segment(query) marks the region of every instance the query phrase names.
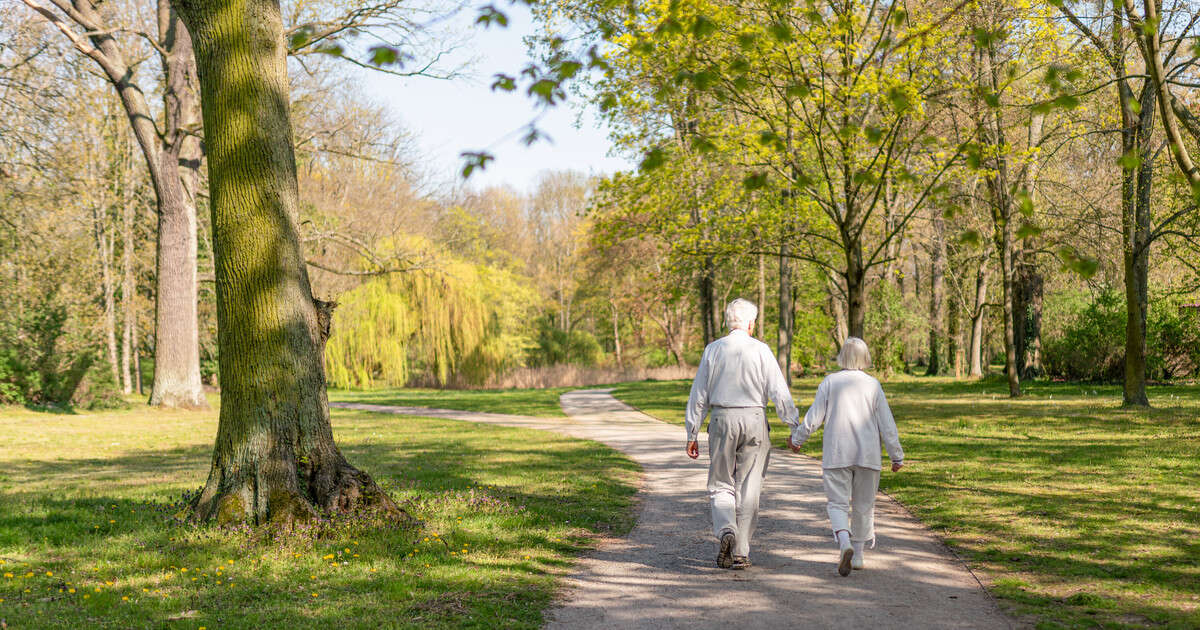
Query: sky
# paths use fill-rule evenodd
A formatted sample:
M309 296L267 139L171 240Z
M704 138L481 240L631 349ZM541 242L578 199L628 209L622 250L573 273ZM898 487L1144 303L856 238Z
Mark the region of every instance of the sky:
M595 120L594 112L582 107L577 96L548 111L537 124L552 140L541 140L528 148L521 141L523 129L537 114L533 101L522 92L493 92L490 87L496 72L516 75L528 61L522 38L535 30L527 9L518 3L501 5L510 19L508 28L474 26L473 22L479 10L470 7L448 26L464 37L464 44L450 55L450 64L474 60L462 77L446 80L421 77L405 78L373 72L363 75L366 92L372 99L388 108L415 135L422 155L430 161L425 168L437 177L458 177L463 163L460 154L465 151L486 151L496 156L483 172L476 171L467 182L470 187L506 185L520 192L529 192L542 171L570 169L598 175L632 167L630 161L609 155L611 146L605 129Z

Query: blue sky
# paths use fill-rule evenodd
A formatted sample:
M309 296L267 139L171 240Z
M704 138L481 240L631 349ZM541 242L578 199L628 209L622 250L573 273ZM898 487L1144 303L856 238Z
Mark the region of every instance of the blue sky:
M486 150L497 157L484 171L473 174L469 186L507 185L519 191L528 191L540 171L570 169L599 174L628 168L632 165L625 159L611 157L607 131L598 125L593 111L581 108L577 98L547 112L538 124L552 139L526 147L520 140L522 129L536 114L532 101L520 91L512 93L494 92L489 88L497 72L516 75L527 62L527 53L521 37L531 33L534 27L525 6L503 5L510 19L508 28L473 26L478 9L468 8L449 27L465 36L465 44L453 53L451 63L475 60L462 77L449 80L396 77L375 73L365 76L367 94L389 108L416 137L423 156L430 161L427 169L439 177L456 177L461 167L460 152Z

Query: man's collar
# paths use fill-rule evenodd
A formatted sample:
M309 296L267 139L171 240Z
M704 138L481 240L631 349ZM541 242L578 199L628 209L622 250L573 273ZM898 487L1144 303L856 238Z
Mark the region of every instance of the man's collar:
M743 335L749 335L748 331L744 329L740 328L736 329L734 329L730 331L729 335L734 335L739 333Z

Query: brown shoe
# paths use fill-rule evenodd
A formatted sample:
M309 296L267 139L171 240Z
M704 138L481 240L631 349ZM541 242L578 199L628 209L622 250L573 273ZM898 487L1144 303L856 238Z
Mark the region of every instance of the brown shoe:
M735 535L731 532L727 531L722 534L720 541L720 547L716 562L718 568L727 569L733 568L733 562L732 551L736 541Z
M732 561L731 569L738 570L743 570L753 565L752 562L745 556L733 556Z

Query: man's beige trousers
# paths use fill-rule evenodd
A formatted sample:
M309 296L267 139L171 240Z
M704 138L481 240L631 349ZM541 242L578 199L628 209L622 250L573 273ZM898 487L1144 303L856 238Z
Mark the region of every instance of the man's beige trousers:
M761 489L770 453L770 448L765 410L761 408L713 408L708 430L710 464L707 486L710 498L714 533L719 539L725 531L732 531L737 539L733 554L739 556L749 556L750 541L755 530Z

